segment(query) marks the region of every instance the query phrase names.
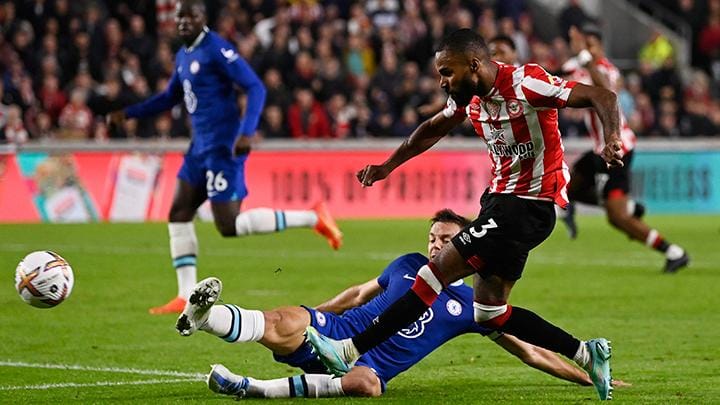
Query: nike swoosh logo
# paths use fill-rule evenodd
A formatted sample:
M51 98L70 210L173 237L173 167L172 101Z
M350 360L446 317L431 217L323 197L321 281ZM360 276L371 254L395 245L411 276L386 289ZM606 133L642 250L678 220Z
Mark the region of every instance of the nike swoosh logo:
M223 56L227 59L228 59L228 62L231 62L237 59L238 57L237 53L234 50L230 49L221 48L221 52Z
M406 274L403 275L403 278L408 280L415 281L415 277L411 277L410 275L406 273Z

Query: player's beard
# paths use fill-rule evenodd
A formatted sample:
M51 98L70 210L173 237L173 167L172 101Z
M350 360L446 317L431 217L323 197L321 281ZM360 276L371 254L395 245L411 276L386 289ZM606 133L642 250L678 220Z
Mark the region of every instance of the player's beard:
M477 83L474 82L471 75L467 75L462 78L457 87L457 90L449 92L450 94L457 105L464 106L469 104L472 98L477 92Z

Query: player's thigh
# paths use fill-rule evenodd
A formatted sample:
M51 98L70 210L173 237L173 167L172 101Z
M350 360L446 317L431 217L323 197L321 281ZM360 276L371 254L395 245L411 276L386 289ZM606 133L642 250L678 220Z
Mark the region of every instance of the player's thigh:
M441 250L436 257L431 260L439 271L439 274L436 274L442 284L446 286L453 282L463 278L474 273L477 270L470 266L458 250L452 243L447 243Z
M237 232L235 222L236 218L240 211L242 201L222 201L224 202L211 201L210 205L215 225L219 232L224 236L236 236Z
M229 149L220 149L207 154L204 159L204 165L205 171L204 176L207 195L212 203L219 203L233 201L241 201L248 195L245 179L244 168L247 155L235 157Z
M482 277L478 274L475 274L473 282L474 288L474 301L482 304L491 305L501 305L507 302L515 282L514 280L508 280L496 275L490 275L486 277Z
M260 342L264 345L280 355L291 353L300 346L304 340L304 333L311 321L310 314L306 309L296 306L291 307L283 307L268 311L263 311L265 322L265 328L263 337Z
M630 151L622 158L624 165L621 167L614 167L607 170L607 180L603 188L603 196L605 200L621 197L625 197L630 193L631 181L631 166L633 153Z
M522 199L511 195L493 194L486 194L481 199L482 208L479 217L453 237L452 244L466 263L484 278L494 274L506 280L514 281L520 278L528 256L528 252L547 238L551 233L555 223L555 210L551 202Z
M216 227L223 236L236 236L235 221L240 209L241 203L247 194L244 173L245 156L235 158L230 151L224 149L213 152L205 158L205 170L206 191L210 201Z
M199 207L207 198L206 189L205 191L203 157L187 153L184 157L182 165L177 175L177 180L175 192L169 215L169 222L185 222L192 221Z
M207 197L204 189L195 186L183 178L178 178L172 203L169 215L169 222L189 222L193 220L197 210Z
M571 172L571 179L567 188L570 200L591 204L597 204L598 200L595 179L596 170L595 153L592 151L588 151L579 158L573 165Z
M352 396L380 396L382 393L382 385L379 378L369 367L363 366L355 366L346 374L342 378L341 382L344 394Z

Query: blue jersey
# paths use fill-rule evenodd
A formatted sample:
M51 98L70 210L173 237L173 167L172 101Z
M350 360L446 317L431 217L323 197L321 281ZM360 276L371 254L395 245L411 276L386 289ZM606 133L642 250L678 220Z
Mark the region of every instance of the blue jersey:
M461 280L445 288L430 308L418 320L408 327L403 329L386 341L362 355L356 364L372 368L384 383L417 363L423 358L449 340L465 333L489 334L491 330L480 327L474 320L473 311L473 290ZM312 324L322 333L331 338L339 339L350 337L362 331L372 324L374 319L408 291L413 284L418 270L429 261L426 257L418 253L403 255L393 261L377 279L384 291L362 306L348 310L340 316L311 310L313 315Z
M266 91L262 83L245 60L241 58L233 46L214 32L205 29L191 47L184 46L177 52L175 60L175 69L166 89L145 101L126 108L126 116L133 118L141 118L151 116L171 108L182 100L190 116L193 129L193 138L190 150L190 154L201 154L214 149L232 147L237 136L252 136L255 132L265 100ZM242 88L247 95L247 105L244 118L240 119L240 114L237 104L238 94L235 84Z

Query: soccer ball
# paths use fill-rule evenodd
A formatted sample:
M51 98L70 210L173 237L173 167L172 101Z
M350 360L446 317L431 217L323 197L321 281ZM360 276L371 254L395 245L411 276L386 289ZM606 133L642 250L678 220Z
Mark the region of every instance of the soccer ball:
M70 296L74 282L74 277L71 267L65 259L51 251L36 251L29 254L22 259L16 268L15 279L16 289L22 300L35 307L42 308L51 308L61 303Z

